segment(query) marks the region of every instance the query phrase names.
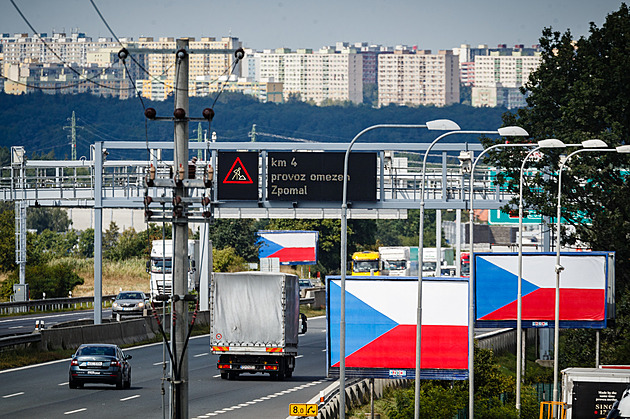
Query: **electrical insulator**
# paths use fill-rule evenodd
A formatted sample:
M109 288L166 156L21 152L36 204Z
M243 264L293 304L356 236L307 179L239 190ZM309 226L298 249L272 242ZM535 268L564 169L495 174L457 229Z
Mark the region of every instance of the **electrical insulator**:
M179 181L181 181L185 178L185 174L184 169L182 164L180 164L179 167L178 173Z

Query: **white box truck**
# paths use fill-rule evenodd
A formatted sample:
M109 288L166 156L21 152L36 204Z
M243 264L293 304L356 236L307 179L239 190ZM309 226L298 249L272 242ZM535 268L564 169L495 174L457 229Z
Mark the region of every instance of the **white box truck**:
M292 376L298 351L298 334L306 332L306 317L299 314L299 284L297 275L281 273L253 272L214 273L210 288L211 340L212 353L219 356L217 366L221 373L221 379L236 379L240 374L269 373L274 380ZM300 329L300 317L303 323Z
M151 256L150 260L147 264L147 270L150 274L150 295L152 299L157 295L162 294L172 295L172 263L173 249L172 240L154 240L152 243ZM188 273L187 277L188 287L188 291L192 291L198 288L199 282L199 273L197 266L200 257L198 240L188 240Z
M382 266L381 269L381 274L391 276L411 276L410 247L398 246L392 247L379 247L379 252Z

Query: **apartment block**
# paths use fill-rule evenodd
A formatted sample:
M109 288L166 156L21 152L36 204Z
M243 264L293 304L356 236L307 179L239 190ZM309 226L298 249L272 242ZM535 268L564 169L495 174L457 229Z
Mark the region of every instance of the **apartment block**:
M412 50L398 49L392 53L382 53L378 55L378 107L385 106L392 104L410 106L445 106L459 102L459 73L458 58L449 50L433 54L428 50Z
M504 106L508 108L522 107L526 105L525 98L520 92L520 88L528 81L530 74L540 66L541 58L539 51L529 54L518 51L512 51L511 55L502 55L498 52L493 52L487 56L475 56L475 83L472 89L472 106L491 106Z
M273 50L266 50L254 53L254 60L256 67L254 72L256 80L271 80L282 83L284 87L284 99L297 98L303 101L309 101L319 105L328 102L339 102L350 101L354 103L361 103L363 99L363 58L353 48L338 52L331 48L323 48L315 52L310 49L300 49L294 51L284 48Z

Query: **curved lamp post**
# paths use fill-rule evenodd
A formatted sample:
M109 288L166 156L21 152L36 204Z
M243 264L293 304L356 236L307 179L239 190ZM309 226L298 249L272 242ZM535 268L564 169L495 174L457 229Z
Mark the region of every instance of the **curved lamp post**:
M345 419L345 328L345 290L346 270L347 248L347 186L349 154L355 142L364 134L375 129L390 128L403 128L410 129L426 128L430 130L458 130L461 128L454 122L447 119L442 119L438 120L430 121L425 124L380 124L371 126L358 133L349 144L344 157L344 169L342 200L341 213L341 253L340 308L340 371L339 378L340 386L339 390L340 398L340 418Z
M429 146L424 155L422 168L421 185L421 195L419 225L418 270L418 298L416 336L416 358L415 381L415 398L414 419L419 419L419 404L421 365L421 336L422 314L422 289L423 241L425 196L425 185L426 163L429 153L435 144L447 136L457 134L464 134L489 135L498 134L502 136L526 136L530 135L520 127L504 127L494 131L454 131L445 133L436 138ZM440 256L438 254L438 266ZM469 318L469 324L473 320Z
M522 345L522 239L523 217L523 201L522 197L523 193L523 182L525 165L530 156L541 149L556 148L564 148L568 145L557 139L546 139L538 142L537 146L529 152L523 160L520 170L519 197L519 236L518 259L517 305L517 339L516 374L516 409L520 412L521 369Z
M558 175L557 209L556 224L556 258L555 271L556 277L555 290L554 327L554 376L553 399L554 402L558 401L558 372L559 350L559 331L560 317L559 313L560 307L560 275L564 268L560 263L560 250L561 242L560 238L561 230L561 194L562 174L564 169L567 165L570 158L577 154L585 152L607 152L630 153L630 145L619 146L615 149L611 148L605 148L608 144L598 139L587 140L582 143L585 148L573 152L567 156L563 163L560 164Z
M474 269L474 172L477 164L485 154L494 149L510 147L531 147L536 144L524 143L519 144L496 144L483 150L477 157L472 164L469 182L470 203L469 230L470 255L469 292L469 312L468 335L468 363L469 385L469 418L474 418L474 318L475 314L474 309L474 282L475 278ZM523 137L529 134L523 129Z

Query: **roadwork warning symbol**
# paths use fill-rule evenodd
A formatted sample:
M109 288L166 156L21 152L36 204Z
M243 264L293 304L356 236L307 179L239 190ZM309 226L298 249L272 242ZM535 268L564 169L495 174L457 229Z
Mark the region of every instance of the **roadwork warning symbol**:
M259 195L258 184L259 157L257 152L218 152L218 172L217 176L220 181L218 185L218 196L219 200L257 200Z
M234 161L223 182L224 183L247 184L252 184L253 181L239 156Z

